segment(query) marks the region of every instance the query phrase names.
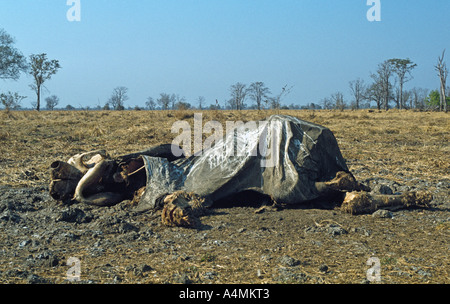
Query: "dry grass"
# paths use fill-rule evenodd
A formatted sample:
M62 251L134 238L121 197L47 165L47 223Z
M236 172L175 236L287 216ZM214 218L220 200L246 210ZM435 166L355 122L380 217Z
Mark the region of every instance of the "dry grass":
M88 249L98 240L84 236L75 243L56 239L51 241L50 248L64 248L65 255L79 257L83 262L83 279L110 283L117 274L124 283L177 283L177 276L186 275L194 282L235 283L279 283L281 257L286 255L298 258L302 264L297 267L286 267L287 271L301 272L312 278L308 282L331 283L358 283L364 280L368 267L365 263L370 256L380 257L383 283L448 283L449 274L448 247L448 210L445 206L432 210L415 210L399 214L394 220L377 218L370 215L355 216L331 210L307 209L292 209L256 214L253 209L241 207L215 211L200 220L208 229L199 231L177 227L170 228L160 225L160 218L145 214L129 220L139 226L141 237L147 230L152 232L147 238L129 239L131 233L106 235L116 241L114 247L106 247L104 255L94 256ZM178 134L171 133L172 123L183 118L193 126L194 111L101 111L37 112L0 112L0 185L27 186L49 184L48 168L54 160L66 160L75 153L105 148L112 156L138 151L153 145L171 142ZM415 184L414 179L426 180L435 189L436 183L450 180L449 144L450 124L448 114L405 111L372 112L364 111L285 111L202 111L204 124L209 120L228 121L246 121L262 119L272 114L288 114L329 127L334 133L350 168L358 180L380 177L404 183ZM61 267L36 268L36 274L63 282L67 268ZM350 233L334 237L330 236L325 225L335 223ZM153 268L143 276L137 276L132 265L148 264ZM9 269L11 263L22 269L21 259L14 256L0 263ZM93 208L90 212L98 217L100 224L106 210ZM325 264L330 268L326 274L319 271L319 266ZM418 269L432 275L420 276ZM122 206L107 212L120 212ZM7 278L13 283L21 280L13 278Z
M48 180L48 168L51 162L57 159L65 160L75 153L103 148L113 156L141 150L152 145L171 142L178 134L171 133L171 125L178 120L187 120L193 128L194 111L66 111L44 112L27 111L23 112L0 112L0 184L19 186L26 186ZM450 161L448 163L450 130L450 121L447 114L441 113L401 111L392 110L387 112L349 111L338 112L330 111L286 110L275 113L291 115L329 127L337 137L341 150L351 169L360 179L368 178L374 174L380 174L395 181L399 176L432 180L450 178ZM226 120L237 121L260 120L276 112L274 111L202 111L204 124L210 120L217 120L224 124ZM210 134L204 134L205 139Z

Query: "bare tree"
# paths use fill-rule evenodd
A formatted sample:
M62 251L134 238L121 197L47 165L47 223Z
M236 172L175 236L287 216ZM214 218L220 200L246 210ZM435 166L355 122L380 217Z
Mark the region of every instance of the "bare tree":
M411 91L412 90L407 90L403 91L403 103L402 108L407 109L412 109L413 107L413 95Z
M349 82L350 91L351 91L354 98L354 102L352 108L359 109L360 107L361 102L367 99L367 88L365 84L364 85L364 80L357 78L358 79Z
M445 48L442 54L442 56L438 57L438 62L436 66L435 67L436 71L438 71L438 75L440 80L440 92L439 90L440 96L440 111L444 111L447 112L446 90L446 80L448 75L448 71L445 61L444 63Z
M179 106L177 105L183 105L182 107L187 105L186 98L184 96L182 97L181 98L179 94L172 94L171 97L172 109L179 109ZM189 107L190 109L190 105L189 103Z
M148 97L146 103L145 103L147 108L150 110L155 110L156 106L156 104L153 98L152 97Z
M420 110L424 109L425 105L425 102L428 94L428 90L426 89L425 89L414 87L414 88L410 90L412 97L411 95L411 100L412 104L411 107L413 107L416 109L420 109Z
M231 98L229 101L231 107L236 109L237 110L241 110L245 107L244 102L247 94L246 85L239 82L237 82L237 83L231 86L230 89Z
M177 95L173 94L171 94L169 99L170 99L169 105L170 103L170 109L173 109L171 110L175 109L176 99L177 101Z
M197 100L198 102L198 107L201 111L202 109L205 101L205 97L203 96L199 96Z
M344 110L346 105L345 104L344 98L342 93L341 92L337 92L331 95L332 104L333 102L335 106L335 109L338 109L342 111Z
M27 97L23 96L21 96L16 92L14 93L10 92L6 93L8 94L1 93L0 96L0 103L4 106L6 111L12 110L15 109L20 108L20 101Z
M114 110L124 110L124 102L128 100L129 98L127 94L129 89L123 86L119 86L114 89L112 94L108 101L108 103L112 106Z
M367 97L370 101L374 101L376 104L378 110L381 110L383 103L384 94L382 84L378 74L371 74L371 78L372 78L374 82L368 87L367 93Z
M53 96L48 97L45 99L46 103L46 107L47 109L52 110L59 104L59 98L55 95L51 95Z
M281 107L281 103L284 98L288 95L289 95L294 86L292 86L288 88L288 85L285 85L281 90L279 94L274 97L268 98L267 101L270 102L272 110L273 109L278 109Z
M375 102L378 110L381 110L382 105L383 93L380 85L378 84L380 83L373 83L369 88L368 95L369 93L369 98L370 100Z
M327 97L323 98L320 102L322 105L323 109L332 109L333 105L332 107L332 100L331 102L330 98Z
M165 93L161 93L160 96L161 97L157 99L157 103L160 105L162 110L168 110L171 101L171 97L170 95Z
M392 71L397 75L399 83L399 88L398 92L399 96L397 102L397 108L401 108L405 106L403 95L404 94L403 89L404 84L413 78L410 72L418 65L414 63L408 58L406 59L399 59L395 58L393 59L389 59L388 61L392 68Z
M281 104L278 98L274 97L270 97L269 99L268 97L268 103L270 108L273 109L280 109L281 105Z
M381 100L383 104L384 109L387 110L389 109L389 102L391 98L392 94L392 85L390 80L392 76L393 71L392 66L388 60L386 60L378 65L378 69L376 73L371 75L379 89L382 96Z
M251 83L248 89L248 93L250 98L256 102L257 109L260 110L262 105L263 100L268 100L268 95L271 94L270 90L265 85L263 82L253 82L255 83Z
M40 109L40 102L41 88L46 81L51 79L52 75L56 74L59 68L61 68L58 60L51 60L47 59L47 55L44 53L40 54L32 54L30 57L30 69L29 73L33 76L34 82L30 87L36 92L37 97L36 110L39 111Z

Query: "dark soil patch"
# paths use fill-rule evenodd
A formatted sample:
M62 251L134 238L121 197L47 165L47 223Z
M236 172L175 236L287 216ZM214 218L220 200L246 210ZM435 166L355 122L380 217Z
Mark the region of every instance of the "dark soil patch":
M377 214L354 216L335 210L315 208L274 209L268 208L255 212L258 208L241 206L233 208L210 209L201 219L202 224L199 230L162 226L159 214L134 214L128 200L111 208L96 208L84 205L63 206L52 200L47 192L47 186L17 189L5 186L0 187L0 226L2 230L0 237L0 283L67 283L67 273L73 265L67 265L69 258L74 257L80 261L80 283L367 283L368 258L375 257L380 260L382 283L449 283L450 210L448 180L429 187L436 194L431 209L398 210L385 217ZM382 191L417 188L422 185L413 182L402 184L382 179L365 181L372 186L379 184Z

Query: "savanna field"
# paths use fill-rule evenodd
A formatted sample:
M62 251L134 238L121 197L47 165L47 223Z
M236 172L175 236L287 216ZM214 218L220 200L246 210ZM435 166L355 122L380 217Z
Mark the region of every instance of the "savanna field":
M27 185L48 180L47 170L52 161L59 159L65 160L76 153L104 148L113 156L139 151L150 146L170 142L179 134L170 132L173 123L178 120L187 120L193 128L193 111L65 111L45 112L27 111L19 112L1 113L0 143L1 141L0 162L1 170L0 183L14 186ZM450 179L448 155L449 151L450 121L448 114L436 112L417 112L392 110L387 112L350 111L286 111L201 111L204 123L210 120L217 120L225 127L225 121L241 121L260 120L272 114L285 114L326 126L332 130L338 140L339 146L351 169L359 179L368 178L377 174L394 179L411 178L427 178L431 180ZM203 134L204 138L211 134Z
M67 259L75 256L82 262L81 283L366 283L367 259L377 257L381 262L381 283L449 283L450 209L449 195L450 191L450 121L448 113L400 111L328 111L292 110L270 111L201 111L204 123L214 119L225 125L225 121L244 121L261 120L272 114L287 114L328 127L332 130L350 169L357 179L373 188L385 186L396 192L427 190L435 195L431 208L394 211L387 218L370 215L353 216L334 210L307 207L288 210L256 212L252 207L214 209L202 218L203 229L168 228L161 225L158 214L134 215L126 201L108 209L78 205L64 206L52 200L46 191L50 180L49 167L54 160L66 160L76 153L104 148L112 157L142 150L151 146L170 142L179 134L170 132L173 122L186 119L193 127L193 111L0 111L0 228L4 231L0 237L0 282L49 283L66 283Z

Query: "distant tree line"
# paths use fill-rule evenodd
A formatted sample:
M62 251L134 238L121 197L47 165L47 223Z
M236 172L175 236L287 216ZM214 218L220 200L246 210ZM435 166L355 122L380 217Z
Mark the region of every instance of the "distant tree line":
M400 59L396 58L386 60L379 64L376 72L369 74L372 82L367 84L360 78L349 82L349 90L351 94L351 100L345 101L342 92L337 92L328 97L323 98L320 103L324 109L338 109L342 110L346 108L356 109L365 108L369 108L373 105L379 110L383 109L387 110L393 107L400 109L411 109L447 111L447 105L450 105L450 97L445 94L450 90L446 85L446 79L448 72L446 65L443 59L445 51L438 59L438 63L435 67L440 80L440 90L431 90L415 87L409 90L405 90L405 84L413 78L412 71L417 65L409 59Z
M360 78L349 82L350 99L346 100L342 91L336 92L316 103L312 102L304 106L299 106L292 103L288 105L283 104L294 86L285 85L274 94L261 80L248 85L238 82L229 87L229 98L221 103L216 99L214 103L209 106L205 105L205 97L199 96L192 105L183 97L177 94L162 93L155 99L149 96L145 102L145 108L152 110L199 109L229 109L233 110L254 109L337 109L341 110L349 108L355 109L375 107L379 110L395 107L399 109L414 109L447 111L450 101L449 93L450 89L446 84L448 70L444 59L445 49L438 58L435 68L439 81L439 89L430 91L426 89L416 87L406 90L405 85L413 78L412 73L417 65L408 58L404 59L395 58L386 60L379 64L375 73L370 73L371 82L367 84ZM0 31L0 80L18 80L22 72L32 76L30 87L36 94L36 101L30 102L38 112L41 108L41 97L44 84L52 78L61 67L58 60L47 58L47 54L32 54L27 58L14 46L15 40L1 28ZM125 110L125 102L129 100L127 87L119 86L115 88L103 107L97 106L96 109L113 110ZM0 91L0 103L6 110L17 109L21 107L21 102L27 96L22 96L17 92L4 92ZM47 109L52 110L60 103L58 96L52 95L45 99ZM70 110L75 108L69 104L65 109ZM142 108L135 106L136 111Z
M415 87L405 91L405 84L413 78L412 71L417 65L409 59L400 59L396 58L387 60L379 64L376 73L370 73L371 83L367 84L360 77L348 83L351 100L345 100L343 92L338 91L316 103L312 102L302 106L292 103L286 106L282 103L294 87L286 85L276 94L272 95L271 90L262 82L254 82L248 85L238 82L229 87L230 97L221 105L218 100L213 104L205 107L205 98L201 95L192 104L178 94L160 93L156 99L149 96L145 102L145 109L158 110L211 109L215 110L224 109L232 110L255 109L259 110L268 109L310 109L314 110L327 109L335 109L339 110L369 108L375 107L379 110L387 110L393 107L400 109L438 110L447 111L447 105L450 105L450 97L444 94L450 91L450 87L445 87L446 79L448 72L443 60L444 52L435 67L439 74L440 80L444 89L430 91L426 89ZM128 100L128 88L121 86L114 89L111 96L102 109L107 110L125 110L124 102ZM134 106L126 109L141 110L139 106ZM441 96L445 96L446 103L442 100ZM248 105L249 100L254 103Z
M152 97L148 97L145 103L146 109L153 110L172 110L201 109L226 109L237 110L250 109L281 108L281 100L291 92L292 87L284 86L278 94L270 96L271 92L267 86L262 82L256 82L252 83L248 86L239 82L229 87L230 97L222 107L216 99L216 104L212 104L205 108L205 96L199 96L196 101L196 105L193 105L187 101L185 97L178 94L160 93L156 100ZM105 104L103 110L125 110L124 102L128 100L128 88L120 86L114 89L111 96ZM256 103L248 107L246 103L250 99ZM137 105L133 109L140 109ZM294 104L292 107L296 107Z

